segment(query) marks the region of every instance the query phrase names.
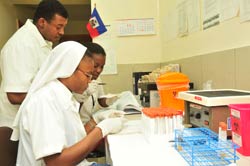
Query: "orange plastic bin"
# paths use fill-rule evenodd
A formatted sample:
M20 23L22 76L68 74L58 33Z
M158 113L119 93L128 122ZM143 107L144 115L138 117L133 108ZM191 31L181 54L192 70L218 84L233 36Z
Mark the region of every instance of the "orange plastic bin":
M160 98L160 106L174 109L184 111L184 101L180 99L176 98L178 92L183 91L187 91L189 88L189 78L185 75L181 73L173 72L169 72L171 73L162 74L164 75L159 76L156 82Z

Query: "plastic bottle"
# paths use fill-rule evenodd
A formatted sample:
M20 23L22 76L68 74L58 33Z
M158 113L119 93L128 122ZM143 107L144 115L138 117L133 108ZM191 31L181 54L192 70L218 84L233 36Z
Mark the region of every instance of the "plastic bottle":
M219 140L221 140L226 141L227 139L227 124L224 122L220 122L219 125Z

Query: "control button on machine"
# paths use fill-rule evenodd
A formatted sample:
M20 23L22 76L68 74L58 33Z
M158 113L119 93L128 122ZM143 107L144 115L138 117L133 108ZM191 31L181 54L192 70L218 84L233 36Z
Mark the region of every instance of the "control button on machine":
M206 115L209 115L209 112L208 111L204 111L205 116Z
M201 118L201 114L199 113L198 112L195 116L196 119L200 119Z
M204 122L204 126L205 125L209 126L209 121L205 120Z

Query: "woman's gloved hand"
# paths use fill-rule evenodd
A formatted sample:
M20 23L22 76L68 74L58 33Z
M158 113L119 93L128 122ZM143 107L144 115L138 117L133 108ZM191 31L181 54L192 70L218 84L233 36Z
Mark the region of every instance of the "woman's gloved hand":
M109 110L107 110L99 111L92 115L92 116L94 120L97 124L106 119L113 118L115 118L120 117L118 118L124 117L125 112L124 111L120 111L111 109Z
M106 119L102 121L98 124L97 125L96 127L99 127L101 129L103 137L104 137L109 134L113 134L118 132L122 129L123 125L123 121L122 118L108 118L110 119Z
M93 80L88 84L88 88L86 90L86 94L89 96L93 94L98 91L98 85L99 87L98 82L99 81Z

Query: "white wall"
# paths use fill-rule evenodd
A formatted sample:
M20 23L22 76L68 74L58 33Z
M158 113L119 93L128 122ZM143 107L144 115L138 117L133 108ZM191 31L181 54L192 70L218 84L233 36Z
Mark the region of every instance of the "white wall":
M108 30L111 35L111 39L106 43L111 46L115 52L116 56L117 64L134 64L141 63L139 64L148 63L159 63L161 60L162 51L159 27L159 0L128 0L124 1L120 0L109 0L109 2L101 0L92 0L91 2L92 10L95 4L100 15L105 25L111 25ZM140 18L154 18L156 21L156 29L157 33L156 35L140 36L119 37L115 34L117 34L115 23L116 19L137 19Z
M240 23L239 16L230 20L223 22L219 25L208 29L203 31L203 30L192 34L182 38L177 38L171 41L165 43L162 38L163 50L162 61L167 62L167 61L176 60L180 59L204 54L209 53L241 47L250 45L250 22ZM166 17L166 13L174 9L178 1L179 0L160 0L161 4L161 27L164 32L163 21Z
M0 31L0 50L9 38L16 30L16 17L14 7L7 3L7 0L2 1L2 0L0 2L0 18L1 22Z
M110 25L109 31L112 35L108 43L114 50L117 58L117 64L137 64L166 62L168 61L181 59L204 54L235 48L237 48L250 45L250 39L249 35L250 27L250 22L240 23L239 17L238 17L222 23L219 25L206 30L197 32L182 38L177 38L171 41L167 42L163 39L165 28L163 24L166 18L167 13L173 10L179 0L131 0L124 1L118 0L110 0L108 2L101 0L92 0L91 2L92 10L95 3L105 24ZM136 18L154 18L156 21L156 35L142 36L118 37L116 34L116 27L115 23L117 19L133 19ZM0 48L7 40L16 30L16 24L15 22L16 16L14 7L8 4L8 0L0 1L0 18L3 24L1 24L0 29L1 40L0 41ZM66 32L70 33L85 33L86 31L85 26L86 22L74 21L66 27ZM82 28L74 29L75 25L81 25Z
M92 10L94 5L95 4L105 24L111 25L111 31L113 35L110 43L115 50L118 64L150 63L155 63L171 61L214 52L235 48L237 48L250 45L250 37L247 35L250 30L250 26L249 22L244 23L240 23L239 17L226 21L217 26L211 28L204 31L202 30L181 38L177 38L168 42L164 41L164 30L165 32L164 22L168 13L175 9L179 0L150 0L146 1L140 0L126 0L128 1L111 0L107 3L101 0L91 0ZM119 19L140 18L148 18L152 17L156 19L157 35L153 36L116 37L115 20Z

